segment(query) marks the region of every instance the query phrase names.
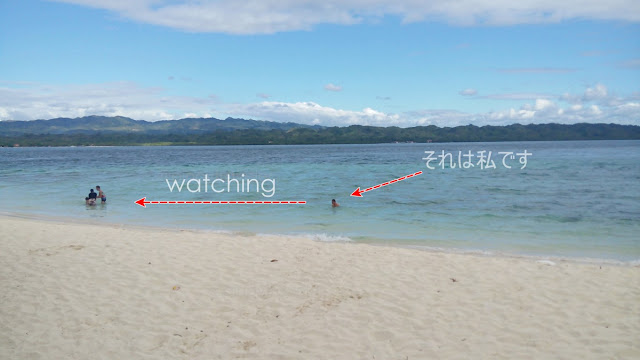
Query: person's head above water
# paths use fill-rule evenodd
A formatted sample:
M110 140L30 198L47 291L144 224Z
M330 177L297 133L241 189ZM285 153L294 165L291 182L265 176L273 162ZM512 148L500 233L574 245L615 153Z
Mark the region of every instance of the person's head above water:
M332 198L332 207L338 207L339 205L334 198L333 200Z
M94 191L94 189L90 189L90 193L93 193Z

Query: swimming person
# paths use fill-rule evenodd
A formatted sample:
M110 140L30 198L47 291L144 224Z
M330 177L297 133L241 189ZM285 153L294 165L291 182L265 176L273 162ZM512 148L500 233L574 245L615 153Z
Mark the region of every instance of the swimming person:
M335 199L332 199L332 206L333 208L341 206L336 202L336 200Z
M106 201L106 197L105 193L101 190L100 186L96 186L96 190L98 191L98 195L101 199L102 203L105 203Z
M85 198L85 201L87 205L95 205L96 199L98 194L94 192L94 189L90 189L90 194L89 192L88 197Z

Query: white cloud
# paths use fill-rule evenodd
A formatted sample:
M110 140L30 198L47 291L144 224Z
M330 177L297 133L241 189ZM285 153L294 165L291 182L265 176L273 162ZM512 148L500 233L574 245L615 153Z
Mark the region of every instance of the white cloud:
M550 109L555 109L556 105L551 101L547 99L536 99L535 106L534 105L535 110L540 111L547 111Z
M597 105L591 105L590 110L593 115L600 115L603 113Z
M583 98L584 102L585 101L599 100L607 98L608 92L608 91L607 87L601 84L597 84L592 88L590 87L586 89Z
M582 95L576 95L565 93L559 98L563 101L573 104L581 104L591 102L596 102L600 104L616 105L620 105L624 102L623 99L617 98L610 95L608 89L605 85L599 83L591 87L587 87Z
M477 90L475 89L469 88L464 90L463 90L459 92L460 95L465 96L473 96L477 94Z
M484 121L482 115L476 115L448 109L424 109L426 110L421 110L406 112L402 114L406 124L405 126L424 126L431 125L451 127L455 126L472 124L479 124Z
M324 86L324 90L336 92L342 91L342 86L331 84L333 83L330 83Z
M381 126L398 126L403 127L423 125L454 126L471 124L478 125L504 125L516 123L546 123L553 122L566 124L580 122L594 123L598 122L640 125L640 97L637 93L625 98L613 97L604 85L598 84L586 89L583 95L569 95L555 98L541 97L527 100L522 106L481 113L469 113L446 109L421 109L396 113L388 113L372 108L358 110L334 108L309 101L295 102L284 102L266 101L246 104L224 103L212 95L204 97L168 96L163 88L145 87L129 82L59 86L53 86L44 84L0 82L0 120L21 120L44 119L59 117L77 117L91 115L122 116L151 121L189 117L214 117L223 118L228 116L328 126L342 126L355 124ZM574 103L565 101L567 97L580 100Z
M319 24L334 24L349 25L379 19L385 16L398 16L405 23L435 20L457 25L503 25L551 23L575 19L640 21L640 2L633 0L617 0L605 2L597 0L569 0L565 1L545 0L450 0L446 1L424 0L326 0L322 1L308 0L201 0L197 1L185 0L162 1L156 0L56 0L62 2L109 10L126 19L193 32L216 32L238 34L264 34L288 31L308 30Z
M402 125L403 120L399 115L391 114L387 114L368 108L358 111L337 109L320 105L313 102L298 102L294 103L274 102L262 102L251 104L237 104L229 107L228 110L238 116L245 116L265 120L285 122L292 122L328 126L338 126L358 124L363 125L374 125L381 126Z
M164 89L155 87L143 87L131 82L114 82L112 83L60 86L38 84L34 84L18 87L3 87L0 83L0 120L19 120L46 119L58 117L78 117L90 115L122 116L153 121L157 120L182 118L196 111L203 113L211 113L218 100L214 94L204 98L180 96L168 96L164 94Z

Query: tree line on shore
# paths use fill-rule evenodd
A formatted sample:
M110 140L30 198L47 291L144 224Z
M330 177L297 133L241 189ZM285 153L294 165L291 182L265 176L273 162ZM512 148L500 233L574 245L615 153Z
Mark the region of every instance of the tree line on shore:
M248 129L220 130L195 133L157 133L96 130L91 133L35 134L6 135L0 134L0 146L114 146L137 145L265 145L324 144L353 144L407 142L425 143L430 142L486 142L509 141L550 141L573 140L619 140L640 139L640 126L612 124L589 124L583 123L566 125L550 123L542 124L495 126L477 126L471 125L452 127L422 126L406 128L392 127L381 127L354 125L345 127L304 127L285 129Z

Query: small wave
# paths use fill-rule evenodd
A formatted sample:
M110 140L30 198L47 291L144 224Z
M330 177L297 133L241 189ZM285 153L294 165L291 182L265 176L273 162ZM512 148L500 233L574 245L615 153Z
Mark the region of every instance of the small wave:
M325 242L352 242L354 241L350 238L345 236L335 235L331 235L322 233L320 234L310 234L302 235L314 241Z
M544 215L542 216L536 216L535 219L542 222L549 221L557 222L562 223L572 223L579 222L583 220L582 216L568 216L548 215Z
M331 235L323 233L257 233L256 236L263 237L276 237L292 239L297 239L304 238L309 239L313 241L324 242L354 242L354 240L350 238L345 236L335 235Z
M483 219L500 218L502 217L499 215L494 214L490 213L484 213L475 217Z
M537 263L550 266L554 266L560 263L566 263L566 262L597 265L640 267L640 259L632 260L623 260L603 258L544 255L527 254L515 252L496 250L488 250L441 247L418 245L396 245L399 247L438 253L444 253L463 254L481 256L506 258L525 259L533 260Z
M514 204L509 206L509 208L516 210L530 210L535 208L532 206L520 204Z
M518 189L513 189L501 187L489 187L485 188L485 191L491 193L509 194L518 195L523 195L527 194L526 190Z
M637 260L634 260L626 262L627 265L634 267L640 267L640 259L635 259Z
M329 223L319 222L308 222L304 224L308 226L323 227L327 227L331 225Z

